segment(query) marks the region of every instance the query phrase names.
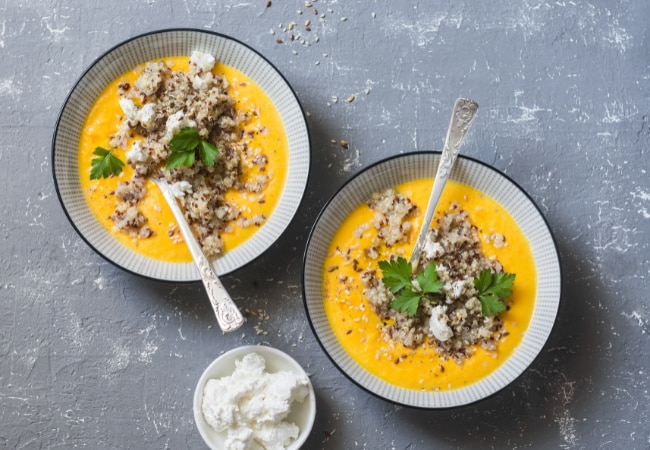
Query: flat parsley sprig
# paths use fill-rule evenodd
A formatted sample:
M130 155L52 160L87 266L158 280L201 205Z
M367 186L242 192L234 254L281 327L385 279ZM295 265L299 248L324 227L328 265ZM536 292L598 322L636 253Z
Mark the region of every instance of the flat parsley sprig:
M478 296L482 306L482 313L487 316L496 315L506 310L506 306L503 302L504 299L512 295L512 286L515 278L515 274L503 273L492 273L490 269L485 269L473 280L474 285L478 292Z
M98 146L92 153L97 156L91 160L90 180L96 180L102 178L107 178L112 175L119 175L122 171L124 164L124 162L114 155L112 149L108 149Z
M431 261L424 270L416 274L414 281L412 277L412 266L404 257L399 257L395 260L378 262L383 274L382 283L393 293L394 297L389 306L396 310L405 312L412 318L417 312L420 303L424 298L436 304L439 300L433 295L442 293L443 282L438 279L435 262ZM512 295L512 287L516 274L502 273L492 273L490 269L485 269L472 281L477 289L483 315L488 316L496 315L506 310L503 300Z
M200 158L207 167L212 167L219 153L218 148L214 145L201 138L197 130L193 128L184 128L177 133L170 141L169 147L170 151L166 168L171 169L184 165L191 166L195 161L197 146Z
M431 294L437 294L442 292L443 283L438 279L435 262L431 262L424 270L416 275L415 280L412 279L412 265L404 257L399 257L395 260L387 261L380 261L378 264L383 273L382 283L394 294L395 298L390 304L393 309L406 312L410 318L415 315L421 300L427 299L435 303L438 301Z

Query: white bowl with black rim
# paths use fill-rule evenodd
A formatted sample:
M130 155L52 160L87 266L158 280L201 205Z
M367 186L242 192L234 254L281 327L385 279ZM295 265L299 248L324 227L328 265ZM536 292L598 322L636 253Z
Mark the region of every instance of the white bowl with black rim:
M404 406L427 409L438 409L462 406L487 398L509 385L529 367L541 351L549 336L555 322L560 302L562 278L558 251L550 229L541 212L526 192L511 179L491 166L470 158L460 156L451 174L450 179L474 188L496 200L514 219L530 243L537 274L537 287L534 307L530 323L522 341L510 356L493 372L472 384L449 391L416 390L399 387L385 381L366 370L347 353L334 334L325 311L323 293L323 275L324 262L334 235L343 221L357 206L366 202L372 193L422 178L431 178L436 171L440 157L440 152L418 152L395 156L371 165L353 177L328 201L313 226L306 247L303 263L303 298L310 325L323 350L341 372L360 387L381 398Z
M80 133L89 110L103 89L117 77L150 60L174 56L190 55L195 50L211 54L220 62L235 68L249 77L263 89L273 102L282 119L287 136L289 158L285 185L275 210L263 225L250 239L216 259L213 264L218 274L223 275L231 272L250 262L267 250L283 233L295 215L306 187L310 163L310 138L304 113L295 93L283 75L262 55L247 45L229 36L205 30L185 29L170 29L141 34L117 45L96 59L75 84L65 101L56 124L52 147L53 173L56 191L65 213L80 236L97 252L106 259L125 270L149 278L175 282L198 281L200 277L194 263L171 263L142 256L119 243L97 220L89 208L81 188L78 169L78 150Z

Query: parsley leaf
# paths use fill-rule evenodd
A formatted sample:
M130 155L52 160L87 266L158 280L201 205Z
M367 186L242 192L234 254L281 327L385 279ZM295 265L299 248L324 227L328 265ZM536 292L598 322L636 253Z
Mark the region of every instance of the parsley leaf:
M215 160L219 154L219 151L216 146L206 141L202 140L200 143L199 152L200 157L206 166L211 167L214 165Z
M405 289L398 294L390 304L392 308L397 310L407 312L408 316L411 317L415 315L417 311L421 297L419 293L411 291L412 290Z
M387 261L380 261L378 264L383 273L383 284L394 294L398 292L402 289L408 286L412 286L411 276L412 270L412 265L404 258L400 257L395 260Z
M166 167L168 169L172 169L183 165L190 166L195 163L196 155L196 150L198 146L199 157L207 167L212 167L219 153L218 148L213 144L201 138L197 130L192 128L184 128L177 133L170 141L169 149L170 153Z
M102 178L107 178L112 175L119 175L122 171L122 167L124 166L124 162L114 155L112 150L106 149L99 146L98 145L92 153L98 157L91 159L91 164L90 179L94 180Z
M414 281L412 278L412 266L404 257L399 257L395 260L387 261L380 261L378 264L383 274L382 283L394 294L395 298L391 301L390 306L395 310L406 312L410 318L415 315L421 300L426 299L436 302L428 295L440 293L442 290L443 283L438 280L435 262L431 262L422 272L417 273Z
M487 316L498 314L506 310L506 306L502 301L506 298L512 295L512 286L515 278L515 274L503 273L492 273L490 269L484 269L478 276L474 278L474 285L478 292L479 299L482 306L482 313Z

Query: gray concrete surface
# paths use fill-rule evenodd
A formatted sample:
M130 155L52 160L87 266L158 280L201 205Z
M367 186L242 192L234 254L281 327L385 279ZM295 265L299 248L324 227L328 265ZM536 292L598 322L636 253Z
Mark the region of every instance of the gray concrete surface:
M310 0L320 13L315 16L303 1L259 0L146 0L81 1L6 0L0 3L0 238L0 448L204 448L192 418L192 392L202 370L223 351L244 344L269 344L291 353L310 373L318 398L318 417L306 449L548 448L650 449L650 362L649 250L650 224L649 142L650 66L648 31L650 4L646 0L540 1L361 1ZM441 148L451 106L457 96L470 96L482 105L463 152L497 167L518 182L540 206L556 237L563 264L564 292L557 324L543 352L525 374L505 390L480 403L459 409L427 412L398 407L371 396L345 379L323 354L309 327L301 300L301 258L310 226L328 197L359 169L394 153ZM176 285L140 279L109 264L84 244L69 224L57 200L51 174L51 140L57 114L70 88L88 65L111 46L142 32L171 27L191 27L219 31L248 43L274 63L294 87L308 115L313 144L313 165L305 200L290 228L264 256L224 280L238 303L249 310L263 310L268 320L250 319L240 332L224 336L218 331L200 284ZM292 21L309 44L290 40L284 29ZM343 139L350 142L348 150L337 143ZM303 31L309 17L312 31Z

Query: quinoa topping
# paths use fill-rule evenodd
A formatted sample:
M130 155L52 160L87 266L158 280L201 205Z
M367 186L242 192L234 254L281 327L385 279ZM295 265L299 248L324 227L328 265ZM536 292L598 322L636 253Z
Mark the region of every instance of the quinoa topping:
M364 270L361 274L363 291L373 310L382 320L381 331L383 339L388 342L398 342L409 348L415 348L426 343L433 346L443 360L452 359L459 364L472 355L476 344L489 351L495 351L498 341L507 333L499 316L483 316L480 299L472 280L486 268L495 273L503 272L503 266L495 259L487 259L480 250L479 231L469 220L467 212L461 209L457 203L452 203L448 210L440 215L435 225L428 233L426 243L419 262L419 268L435 262L437 275L443 286L440 301L434 303L427 301L421 302L415 315L410 318L407 313L391 308L390 303L395 297L382 282L381 273L375 270ZM409 220L417 208L407 197L391 189L373 194L367 204L375 213L375 217L370 225L377 230L377 236L365 253L372 259L394 259L401 255L391 254L391 246L398 242L405 242L412 225ZM504 239L494 238L493 246L502 245Z
M212 259L223 252L223 242L219 234L229 230L232 223L244 227L261 226L267 218L263 214L251 216L231 202L226 201L224 194L231 189L245 193L261 193L272 179L272 174L265 170L269 158L258 148L252 148L250 142L255 133L265 133L264 127L258 124L254 130L244 131L242 124L257 116L257 112L245 113L237 111L234 98L227 94L228 80L211 72L216 60L210 55L194 51L190 59L189 71L173 70L162 62L149 62L134 84L123 83L118 86L119 103L123 113L118 129L110 138L111 147L127 148L130 138L136 137L126 155L128 163L135 171L132 179L120 183L115 191L116 209L110 217L114 222L114 227L137 238L146 238L153 234L137 205L147 192L144 180L151 175L163 178L172 186L184 211L185 217L194 230L205 254ZM170 152L169 145L174 135L184 128L194 128L203 139L215 145L221 153L212 167L208 167L198 157L191 166L182 166L169 170L164 168ZM256 166L263 174L252 179L243 177L244 169ZM176 231L170 228L168 235L180 240Z

